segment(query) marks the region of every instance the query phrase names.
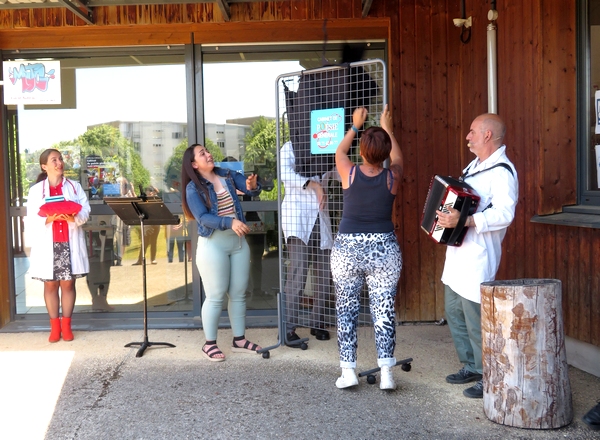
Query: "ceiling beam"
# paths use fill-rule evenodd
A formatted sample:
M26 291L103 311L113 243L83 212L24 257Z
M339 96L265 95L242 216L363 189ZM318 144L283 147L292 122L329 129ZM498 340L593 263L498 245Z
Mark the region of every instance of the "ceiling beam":
M224 0L215 0L215 1L219 8L222 14L225 21L229 22L231 17L230 8L228 2Z
M78 0L60 0L57 4L63 6L72 12L87 23L90 24L94 24L93 19L93 14L91 9L87 5L83 3Z
M230 4L237 3L250 3L264 1L262 0L32 0L0 0L0 10L5 9L33 9L42 8L65 7L89 24L93 24L93 14L91 8L107 6L160 5L173 4L216 3L226 22L231 20ZM362 0L362 18L368 17L373 0Z

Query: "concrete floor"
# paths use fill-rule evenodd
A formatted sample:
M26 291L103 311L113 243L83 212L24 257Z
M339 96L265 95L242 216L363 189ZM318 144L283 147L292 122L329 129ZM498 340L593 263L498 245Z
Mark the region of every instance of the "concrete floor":
M3 379L0 403L0 431L5 439L256 439L260 438L319 439L591 439L600 438L600 432L590 431L580 419L600 396L600 379L573 367L569 371L573 400L574 419L568 426L552 430L521 429L490 422L483 411L483 400L467 399L461 394L466 385L452 385L445 382L445 376L460 369L447 326L425 325L398 326L396 358L413 357L411 372L394 369L398 390L387 392L361 378L357 388L339 391L334 384L339 372L336 340L316 341L305 328L298 330L301 336L310 337L308 350L272 347L269 358L230 352L231 330L219 330L219 343L228 360L221 363L208 362L200 353L204 336L201 330L148 330L149 342L170 342L177 347L151 346L138 358L138 346L125 348L126 343L143 341L143 332L139 330L105 331L76 331L74 342L48 343L46 332L0 334L0 375ZM359 335L358 371L376 367L374 342L369 329L361 329ZM277 329L252 328L247 331L248 338L264 346L277 345Z

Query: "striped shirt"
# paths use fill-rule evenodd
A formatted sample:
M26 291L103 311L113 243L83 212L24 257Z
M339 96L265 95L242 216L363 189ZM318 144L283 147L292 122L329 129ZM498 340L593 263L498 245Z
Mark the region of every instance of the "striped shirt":
M218 216L236 217L234 203L233 199L229 191L225 187L222 191L217 193L217 200L218 210L217 214Z

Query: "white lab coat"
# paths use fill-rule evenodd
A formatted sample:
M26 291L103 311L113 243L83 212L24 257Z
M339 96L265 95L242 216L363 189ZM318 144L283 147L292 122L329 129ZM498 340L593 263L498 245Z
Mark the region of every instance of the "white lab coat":
M38 215L39 209L45 202L45 198L50 196L48 180L46 179L30 187L27 203L27 216L25 220L25 230L27 241L31 247L29 276L49 280L53 278L53 240L52 223L45 224L46 218ZM81 211L75 216L75 222L68 222L69 232L69 242L71 254L71 269L73 274L89 274L89 264L85 236L81 226L87 222L90 214L90 206L84 190L78 182L63 178L63 195L65 199L79 203L82 207Z
M479 163L478 158L472 161L463 171L469 170L469 174L489 168L498 163L508 163L513 170L514 175L501 166L465 179L465 182L472 186L481 198L473 218L475 222L475 228L469 228L460 247L447 246L446 259L442 276L442 282L462 297L480 304L480 283L494 280L500 263L502 251L501 245L507 229L513 220L518 197L518 182L516 170L505 154L506 147L502 146L483 162ZM491 202L493 207L485 209Z
M291 236L300 238L307 245L318 215L320 222L321 249L331 249L333 245L333 237L329 213L327 208L319 214L319 202L313 189L304 188L309 179L322 184L320 176L306 178L295 172L295 158L291 142L286 142L280 152L281 177L284 187L284 197L281 207L281 219L282 227L286 240ZM325 178L329 177L326 172Z

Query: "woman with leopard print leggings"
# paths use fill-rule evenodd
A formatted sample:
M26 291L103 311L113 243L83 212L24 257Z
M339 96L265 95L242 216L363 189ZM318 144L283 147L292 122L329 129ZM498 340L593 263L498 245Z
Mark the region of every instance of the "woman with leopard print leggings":
M337 332L342 374L335 383L338 388L347 388L359 384L356 374L357 330L361 291L366 280L369 292L369 304L374 327L378 358L378 365L381 369L380 389L391 390L396 388L391 369L397 362L394 356L395 342L395 316L394 301L402 264L402 256L394 231L392 219L392 208L402 175L403 167L402 152L393 135L391 116L387 104L381 116L381 127L371 127L365 130L360 139L360 154L364 163L357 166L349 159L348 154L355 135L362 126L367 116L367 110L363 108L356 109L353 114L353 125L339 145L336 154L336 165L342 181L344 207L342 217L331 255L331 269L336 291ZM390 158L390 168L383 168L383 162Z

